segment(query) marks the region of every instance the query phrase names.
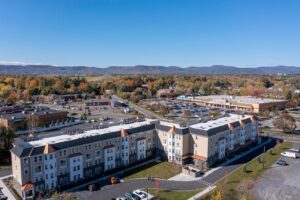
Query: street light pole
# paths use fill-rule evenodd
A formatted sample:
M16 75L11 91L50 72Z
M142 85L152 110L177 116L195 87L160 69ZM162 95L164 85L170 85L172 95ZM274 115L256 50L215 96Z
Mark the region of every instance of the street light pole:
M146 188L147 194L147 200L148 200L149 195L148 190L148 188Z

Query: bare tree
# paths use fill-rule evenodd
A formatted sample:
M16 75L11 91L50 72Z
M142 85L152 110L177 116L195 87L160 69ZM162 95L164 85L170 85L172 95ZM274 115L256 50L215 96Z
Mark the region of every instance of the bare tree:
M32 132L30 133L34 133L37 128L38 128L40 124L40 120L38 116L34 115L30 115L26 117L26 121L28 130Z
M250 200L251 198L251 189L252 189L254 185L254 181L250 179L246 179L248 180L245 180L238 184L236 189L238 192L238 199L243 200Z
M73 193L61 193L61 194L56 192L51 196L51 200L75 200L76 198L75 194Z

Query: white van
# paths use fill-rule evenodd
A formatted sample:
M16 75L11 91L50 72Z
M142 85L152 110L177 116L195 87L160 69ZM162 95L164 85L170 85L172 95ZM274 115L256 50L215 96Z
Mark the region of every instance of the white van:
M281 156L288 157L296 159L297 157L295 152L291 152L285 151L287 152L283 152L282 151Z

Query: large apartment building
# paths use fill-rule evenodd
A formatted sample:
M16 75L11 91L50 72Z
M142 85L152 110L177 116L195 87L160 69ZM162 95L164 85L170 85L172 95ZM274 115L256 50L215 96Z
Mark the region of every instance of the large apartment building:
M173 161L182 165L192 163L201 169L204 168L208 168L223 160L228 156L239 150L257 142L257 136L258 132L257 125L257 118L253 116L235 115L232 114L227 116L223 117L203 123L199 123L189 126L189 127L171 123L161 122L156 126L157 136L157 142L156 146L161 155L164 155L169 161Z
M200 123L188 126L148 119L134 122L130 124L125 124L99 129L87 131L78 134L54 136L31 141L17 141L14 147L11 151L12 159L13 178L16 189L24 197L31 197L38 193L73 184L79 181L96 176L100 176L111 170L126 167L145 160L155 155L165 157L168 161L177 163L181 165L191 163L202 168L209 167L222 160L227 156L237 150L251 144L255 143L257 138L257 121L255 117L238 115L230 115L204 123Z
M62 135L35 140L26 142L22 141L17 141L14 147L11 151L13 176L15 187L23 197L29 198L40 192L54 189L72 184L87 178L91 178L117 168L128 166L146 159L152 156L154 152L155 136L155 120L146 120L130 124L120 125L101 129L87 131L83 133L68 135Z

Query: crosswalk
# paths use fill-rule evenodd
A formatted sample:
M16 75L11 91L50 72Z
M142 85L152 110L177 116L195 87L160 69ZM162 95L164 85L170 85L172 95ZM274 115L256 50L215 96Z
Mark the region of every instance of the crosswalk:
M202 179L201 179L197 181L204 185L208 187L212 185L212 184Z

